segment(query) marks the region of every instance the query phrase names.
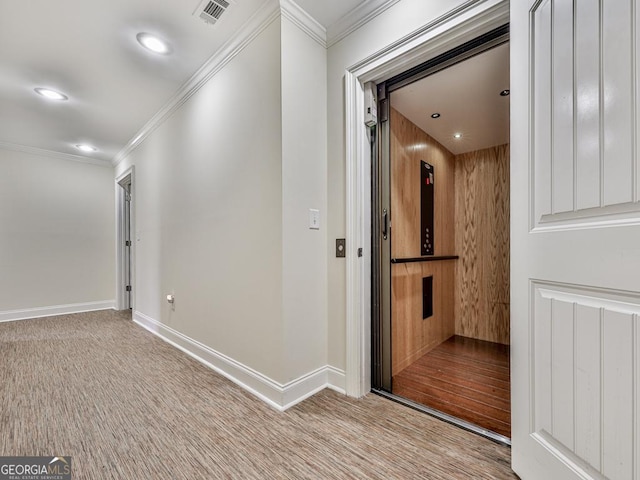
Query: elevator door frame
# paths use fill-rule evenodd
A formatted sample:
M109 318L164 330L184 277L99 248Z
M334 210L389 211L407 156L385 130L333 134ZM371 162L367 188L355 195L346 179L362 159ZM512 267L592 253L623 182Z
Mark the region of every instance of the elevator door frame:
M371 268L372 274L371 308L372 314L371 337L371 385L374 392L501 443L510 445L510 439L458 418L393 394L392 389L392 368L391 265L392 220L391 216L390 181L390 150L389 99L392 92L444 69L509 41L509 25L505 24L446 52L424 63L377 84L377 98L378 124L372 128L370 133L372 166L371 174L372 204L371 214L372 238L371 250L372 254Z

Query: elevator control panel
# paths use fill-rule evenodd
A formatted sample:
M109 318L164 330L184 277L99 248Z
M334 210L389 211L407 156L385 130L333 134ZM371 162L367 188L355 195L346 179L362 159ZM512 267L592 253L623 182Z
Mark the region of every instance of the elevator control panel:
M434 167L427 162L421 161L421 201L420 205L421 225L421 255L434 255L434 175Z

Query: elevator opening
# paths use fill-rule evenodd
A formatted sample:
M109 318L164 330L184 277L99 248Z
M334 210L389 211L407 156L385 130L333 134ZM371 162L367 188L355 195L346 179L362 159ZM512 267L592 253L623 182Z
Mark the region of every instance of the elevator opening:
M372 290L372 382L373 390L504 443L510 443L509 215L509 57L508 26L503 26L420 66L377 85L378 123L373 129Z

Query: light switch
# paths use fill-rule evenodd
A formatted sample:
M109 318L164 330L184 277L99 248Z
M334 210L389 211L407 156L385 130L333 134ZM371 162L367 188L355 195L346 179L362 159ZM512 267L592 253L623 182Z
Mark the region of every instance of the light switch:
M315 209L309 209L309 228L312 229L319 230L320 228L320 214L319 210Z

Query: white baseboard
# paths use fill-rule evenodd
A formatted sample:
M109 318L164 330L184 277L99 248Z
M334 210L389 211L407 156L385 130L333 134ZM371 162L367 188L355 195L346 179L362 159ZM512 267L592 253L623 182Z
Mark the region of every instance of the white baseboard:
M328 383L327 387L339 393L346 395L346 376L345 371L331 366L327 366L328 378Z
M280 411L284 411L289 408L327 387L335 390L344 393L344 372L329 366L321 367L288 383L284 384L275 381L255 370L177 331L138 311L133 311L133 320L138 324L163 340L181 350L196 360L220 374Z
M43 307L39 307L27 309L0 311L0 322L4 322L44 317L77 313L100 310L115 309L115 300L104 301L81 303Z

